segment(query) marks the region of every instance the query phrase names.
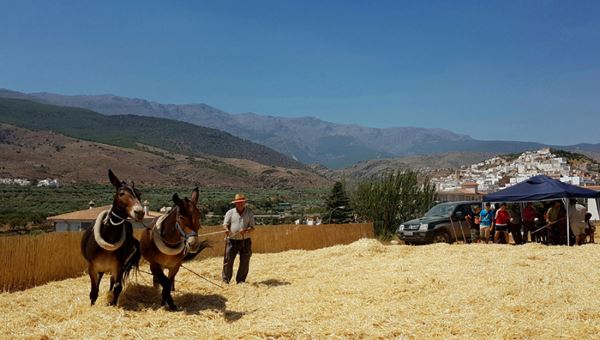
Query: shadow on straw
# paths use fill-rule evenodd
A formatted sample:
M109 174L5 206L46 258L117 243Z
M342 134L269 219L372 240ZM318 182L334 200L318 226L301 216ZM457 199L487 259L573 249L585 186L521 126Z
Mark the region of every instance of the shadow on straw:
M251 283L252 286L259 287L259 286L264 285L270 287L275 287L279 286L290 285L291 283L286 281L282 281L275 279L267 279L269 280L264 280L259 282Z
M210 310L221 312L226 320L230 322L239 320L246 313L242 312L227 311L226 307L227 299L221 295L213 294L209 295L205 295L193 293L187 293L181 294L173 293L173 299L179 310L187 314L198 314L203 311ZM136 284L127 287L119 300L119 305L124 309L132 311L141 311L149 309L157 310L165 307L161 305L161 288Z

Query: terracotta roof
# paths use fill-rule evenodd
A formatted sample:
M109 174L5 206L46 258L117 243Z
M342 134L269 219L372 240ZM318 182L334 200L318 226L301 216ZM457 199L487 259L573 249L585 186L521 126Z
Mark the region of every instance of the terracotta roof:
M94 208L71 212L53 216L48 217L47 220L52 221L78 220L85 221L94 221L101 212L109 209L110 205L105 206L97 207ZM144 220L150 220L161 215L160 212L153 211L149 211L147 215L144 218Z

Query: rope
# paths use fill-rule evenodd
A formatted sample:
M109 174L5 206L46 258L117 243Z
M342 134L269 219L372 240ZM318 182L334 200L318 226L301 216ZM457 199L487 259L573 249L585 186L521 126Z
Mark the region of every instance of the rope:
M214 232L203 234L199 234L198 237L205 236L213 235L217 234L221 234L226 232L228 231L222 230L220 231Z
M180 266L185 269L199 277L208 282L214 285L220 287L218 288L222 288L224 287L204 277L188 268L182 265Z
M220 288L224 288L224 287L202 276L188 268L182 265L181 266L181 267L189 271L197 276L210 283ZM153 276L153 274L149 272L139 269L140 272Z
M532 232L533 233L531 234L536 233L542 230L542 229L547 228L552 225L558 223L560 221L564 220L565 218L563 217L558 220L545 225Z

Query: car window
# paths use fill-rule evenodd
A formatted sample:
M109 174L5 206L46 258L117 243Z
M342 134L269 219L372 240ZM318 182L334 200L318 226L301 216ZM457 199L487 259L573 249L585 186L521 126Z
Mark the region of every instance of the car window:
M481 208L481 204L479 203L474 203L469 205L469 211L474 213L475 212L477 208Z
M427 217L436 217L440 216L445 217L449 217L454 210L456 206L456 204L448 203L443 203L435 206L430 209L425 215Z
M460 211L461 213L462 211L462 215L465 216L476 211L476 207L477 208L481 206L481 204L476 202L474 203L466 204L460 205L462 206L457 207L456 212Z
M456 212L459 212L459 210L462 214L462 216L466 216L470 211L469 209L470 209L469 205L462 205L458 207L457 206Z

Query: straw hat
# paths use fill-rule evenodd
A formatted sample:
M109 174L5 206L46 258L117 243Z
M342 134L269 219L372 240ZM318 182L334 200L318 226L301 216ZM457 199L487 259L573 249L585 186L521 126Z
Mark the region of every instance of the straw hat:
M234 200L230 203L234 203L245 202L247 201L244 194L238 194L240 193L236 194Z

